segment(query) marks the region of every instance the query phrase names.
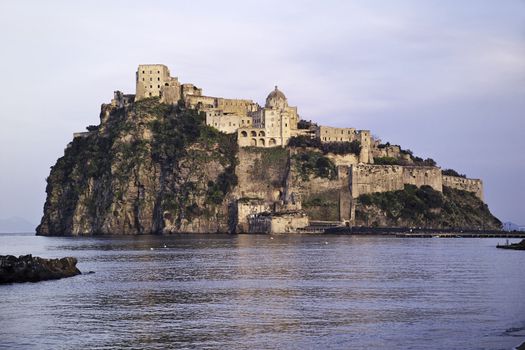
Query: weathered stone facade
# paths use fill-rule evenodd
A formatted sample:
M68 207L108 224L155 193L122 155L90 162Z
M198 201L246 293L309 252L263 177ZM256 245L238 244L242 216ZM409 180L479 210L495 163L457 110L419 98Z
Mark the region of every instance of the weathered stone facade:
M460 177L450 176L443 175L443 185L452 188L472 192L480 199L483 200L484 196L483 191L483 184L482 180L478 179L472 179Z
M250 217L249 232L258 233L274 233L278 234L299 232L298 230L309 225L308 217L305 213L299 212L290 212L286 213L262 214Z
M350 167L350 179L351 193L353 198L357 198L361 195L370 193L402 190L405 184L411 184L420 187L424 185L428 185L437 191L442 192L443 186L442 174L440 168L434 167L412 166L386 165L370 165L361 164Z
M135 100L139 101L145 98L154 97L160 97L162 103L163 102L173 104L178 102L180 98L180 91L181 87L178 78L170 76L169 68L162 64L150 64L146 65L139 65L136 75L136 93Z

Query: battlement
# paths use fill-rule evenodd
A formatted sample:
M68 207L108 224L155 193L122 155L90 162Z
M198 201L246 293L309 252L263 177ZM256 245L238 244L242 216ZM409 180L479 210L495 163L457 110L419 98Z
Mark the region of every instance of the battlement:
M441 169L437 167L409 166L391 165L378 165L361 164L351 166L350 172L352 197L356 198L363 194L402 190L405 184L410 184L419 187L427 185L437 191L442 192L443 184Z
M483 184L482 180L478 179L472 179L460 177L443 175L443 185L452 188L472 192L480 199L483 200L484 195L483 192Z

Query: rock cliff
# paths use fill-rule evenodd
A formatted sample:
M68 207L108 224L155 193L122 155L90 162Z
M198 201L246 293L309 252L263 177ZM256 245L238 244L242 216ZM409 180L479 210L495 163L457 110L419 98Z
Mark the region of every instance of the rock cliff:
M204 125L203 118L198 112L175 105L160 104L156 97L121 107L102 105L100 126L90 128L90 132L75 138L67 147L64 154L51 169L47 182L47 197L41 223L37 228L37 234L44 235L142 234L185 231L196 232L227 232L229 228L228 195L238 182L235 174L237 146L233 136L220 133L214 129Z

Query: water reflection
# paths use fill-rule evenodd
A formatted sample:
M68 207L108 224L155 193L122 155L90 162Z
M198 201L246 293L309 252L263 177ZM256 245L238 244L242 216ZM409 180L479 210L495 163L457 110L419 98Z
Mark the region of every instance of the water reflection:
M525 327L525 306L522 302L524 255L496 251L494 240L397 239L393 238L295 235L269 237L265 235L176 235L158 236L79 238L0 238L5 253L23 254L23 250L40 252L42 256L73 255L79 257L79 269L97 273L62 280L0 287L0 348L240 348L393 348L509 348L520 343L515 334L504 330Z

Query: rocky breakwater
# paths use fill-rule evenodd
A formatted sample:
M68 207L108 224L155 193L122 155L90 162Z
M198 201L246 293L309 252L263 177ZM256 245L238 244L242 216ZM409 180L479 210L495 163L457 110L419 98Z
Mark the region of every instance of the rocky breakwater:
M520 242L512 244L508 244L508 240L506 245L497 245L497 248L505 249L518 250L525 250L525 239L524 239Z
M25 255L17 257L10 255L0 255L0 284L20 282L34 282L71 277L82 273L76 267L77 259L72 257L67 257L59 259L46 259L29 255Z

